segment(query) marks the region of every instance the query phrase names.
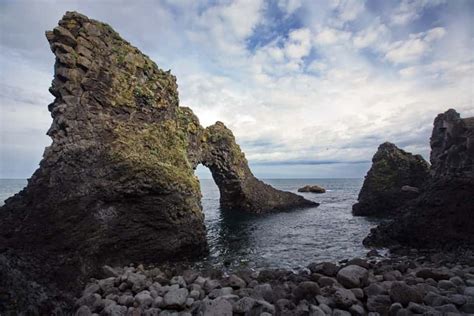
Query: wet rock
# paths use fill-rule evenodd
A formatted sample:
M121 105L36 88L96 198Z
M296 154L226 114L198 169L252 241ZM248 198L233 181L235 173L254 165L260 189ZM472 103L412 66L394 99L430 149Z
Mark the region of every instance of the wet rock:
M175 277L171 278L170 283L171 285L176 284L177 284L181 287L185 287L187 286L186 282L182 276L173 276Z
M298 301L304 299L313 299L316 295L320 294L320 290L319 286L316 282L310 281L304 281L306 282L302 282L293 290L293 294Z
M118 277L120 273L115 269L107 265L104 265L102 268L102 270L105 276L108 277Z
M200 312L201 310L203 316L232 316L232 305L227 301L223 299L216 299L214 300L206 300L201 302L200 307Z
M364 292L366 296L373 296L383 294L388 294L387 290L380 284L376 283L371 283L370 285L364 288Z
M91 316L92 314L92 313L88 306L82 306L76 311L75 316Z
M258 315L264 313L268 313L272 315L275 314L276 310L275 306L266 301L262 300L257 300L255 305L252 311Z
M88 294L84 296L83 296L76 301L76 305L79 306L86 306L93 312L103 307L103 301L100 295L96 293L92 294Z
M107 316L126 316L127 314L127 307L119 305L110 305L106 307L105 307L103 311L103 314Z
M184 288L180 288L171 290L167 293L166 293L163 299L163 303L166 308L178 308L178 309L184 306L185 305L188 294L188 290Z
M308 269L313 273L317 273L322 274L326 276L331 276L329 277L335 276L338 270L338 268L336 264L329 262L323 262L321 263L313 263L308 266Z
M426 294L423 300L426 305L433 306L439 306L444 305L450 303L448 298L444 296L442 296L433 292L430 292Z
M404 309L403 308L402 304L398 303L394 303L390 306L389 311L389 315L392 316L397 316L400 311Z
M464 290L464 295L465 295L469 296L474 297L474 287L466 287Z
M249 313L253 307L256 303L256 300L250 297L244 297L237 301L233 306L233 311L236 313Z
M321 287L330 286L331 286L337 283L337 280L334 278L330 277L326 277L322 276L324 277L320 277L317 282Z
M246 282L235 274L231 275L230 275L228 279L228 285L231 287L235 289L245 288L246 284Z
M377 312L383 315L387 314L389 310L392 303L389 295L377 295L375 296L370 296L367 301L367 307L369 311L373 312Z
M131 295L121 295L118 300L118 303L121 305L128 306L132 306L135 300L133 296Z
M337 279L340 284L347 288L359 288L363 286L367 283L368 279L368 273L367 269L361 267L356 265L349 265L339 270L337 274Z
M450 280L448 279L454 276L451 272L444 270L437 269L423 268L425 269L420 269L416 274L416 276L425 279L429 279L429 278L433 279L437 281L444 280Z
M363 306L359 305L353 305L349 308L349 313L350 311L351 315L358 316L365 316L367 314Z
M334 309L332 315L335 316L350 316L351 314L350 312L338 309Z
M100 290L100 286L96 283L94 283L89 285L88 285L83 292L83 296L85 296L96 293Z
M110 277L110 278L99 280L98 284L103 293L108 294L114 287L115 281L115 277Z
M396 281L401 279L402 277L402 276L401 272L397 270L392 270L394 271L389 271L384 273L383 276L384 280L387 281Z
M258 299L263 299L269 302L273 302L274 300L274 295L273 290L271 285L267 283L263 284L260 284L254 287L253 291L252 296Z
M149 291L143 291L135 295L135 302L141 307L147 308L147 307L151 306L153 302L153 298L151 296Z
M351 306L357 302L357 299L352 291L343 288L339 288L338 290L337 288L333 295L336 306L345 309L349 308Z
M332 314L332 313L331 309L327 306L325 306L326 310L326 311L320 306L311 305L310 307L310 311L309 315L312 316L324 316Z
M209 292L216 288L217 288L221 286L220 282L217 280L207 279L203 285L203 289L207 292Z
M423 302L423 297L421 292L417 288L410 286L403 282L394 282L391 286L389 292L390 297L393 302L397 302L401 304L406 307L410 302L421 303Z

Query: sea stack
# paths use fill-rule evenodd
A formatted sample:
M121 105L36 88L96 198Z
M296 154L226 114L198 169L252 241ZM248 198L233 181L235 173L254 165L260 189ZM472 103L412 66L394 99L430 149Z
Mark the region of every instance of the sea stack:
M405 202L418 196L419 189L427 180L429 176L429 164L425 161L421 155L414 155L403 150L391 143L385 142L379 146L377 151L372 159L372 165L366 176L361 190L358 197L358 202L353 207L353 215L358 216L384 216L393 214L396 209Z
M430 171L431 175L419 197L401 206L404 216L373 229L370 235L363 241L367 245L382 245L387 246L400 244L414 247L431 248L474 246L474 121L474 117L462 119L455 110L451 109L436 117L431 138L431 166Z
M219 123L205 130L190 109L179 106L176 78L168 71L160 70L155 63L122 38L109 26L75 12L67 12L53 31L45 32L56 59L53 80L50 91L56 98L49 106L53 121L48 133L52 140L52 145L46 148L39 168L29 180L26 188L8 200L1 209L2 217L0 224L0 248L3 254L0 261L0 272L13 271L5 274L4 283L16 284L23 292L14 294L17 300L25 299L25 306L40 306L53 288L58 288L60 293L67 293L68 289L77 288L77 281L84 281L104 264L115 265L133 262L154 263L205 254L207 246L199 182L193 171L200 162L209 166L220 189L223 204L232 208L240 206L247 211L257 213L312 205L316 204L294 194L277 190L259 181L251 174L244 156L229 130ZM33 296L28 289L31 281L38 285L37 293L43 292L48 294ZM50 305L55 300L50 297L46 300Z

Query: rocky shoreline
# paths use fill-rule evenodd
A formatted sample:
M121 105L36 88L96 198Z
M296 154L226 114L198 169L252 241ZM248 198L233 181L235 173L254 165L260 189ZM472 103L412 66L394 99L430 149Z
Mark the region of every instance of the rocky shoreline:
M324 262L310 264L307 268L299 271L277 270L242 270L227 274L220 270L194 271L182 267L130 265L121 268L103 267L102 279L91 279L75 303L76 316L99 315L233 315L310 315L314 316L335 315L341 316L358 315L454 315L474 313L474 251L447 254L400 249L389 257L379 257L377 251L370 251L367 258L357 258L336 263Z

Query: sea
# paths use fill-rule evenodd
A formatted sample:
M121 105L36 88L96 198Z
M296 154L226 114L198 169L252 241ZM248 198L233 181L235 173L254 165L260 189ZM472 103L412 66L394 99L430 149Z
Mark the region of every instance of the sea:
M300 269L312 262L335 261L365 256L368 250L362 244L363 238L369 233L370 229L378 224L380 220L352 216L351 207L356 201L363 179L262 179L267 183L278 189L296 193L321 204L315 207L262 215L252 215L229 211L221 212L219 205L219 190L212 179L201 179L202 201L209 248L209 254L193 264L204 267L224 268L228 269L249 268L255 269L270 268ZM27 181L22 179L0 179L0 205L3 205L5 199L17 193L26 185ZM305 193L298 193L297 188L308 185L317 184L327 189L325 194Z

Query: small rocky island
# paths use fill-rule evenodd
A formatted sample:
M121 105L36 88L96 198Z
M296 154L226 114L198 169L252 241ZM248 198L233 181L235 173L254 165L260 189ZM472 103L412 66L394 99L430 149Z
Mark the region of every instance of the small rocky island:
M318 185L307 185L298 189L298 192L302 192L319 193L325 193L326 191L326 189Z
M168 71L164 71L107 25L75 12L67 12L54 30L45 33L56 58L54 77L50 91L56 98L49 106L53 121L48 133L53 142L45 151L39 168L29 180L26 188L8 200L0 210L0 315L108 315L113 316L146 315L211 316L224 315L312 315L443 315L474 314L474 163L474 118L462 119L456 111L450 110L436 117L431 140L431 167L419 156L410 154L389 143L380 145L354 208L354 215L387 215L392 219L376 227L365 240L366 245L390 246L390 257L381 257L373 248L366 257L336 262L316 262L303 269L291 271L282 269L253 271L192 270L183 258L192 260L206 254L207 248L199 182L193 171L200 164L209 168L219 189L221 211L259 214L318 206L299 195L278 190L255 178L231 131L221 121L204 129L191 109L179 105L176 78Z

